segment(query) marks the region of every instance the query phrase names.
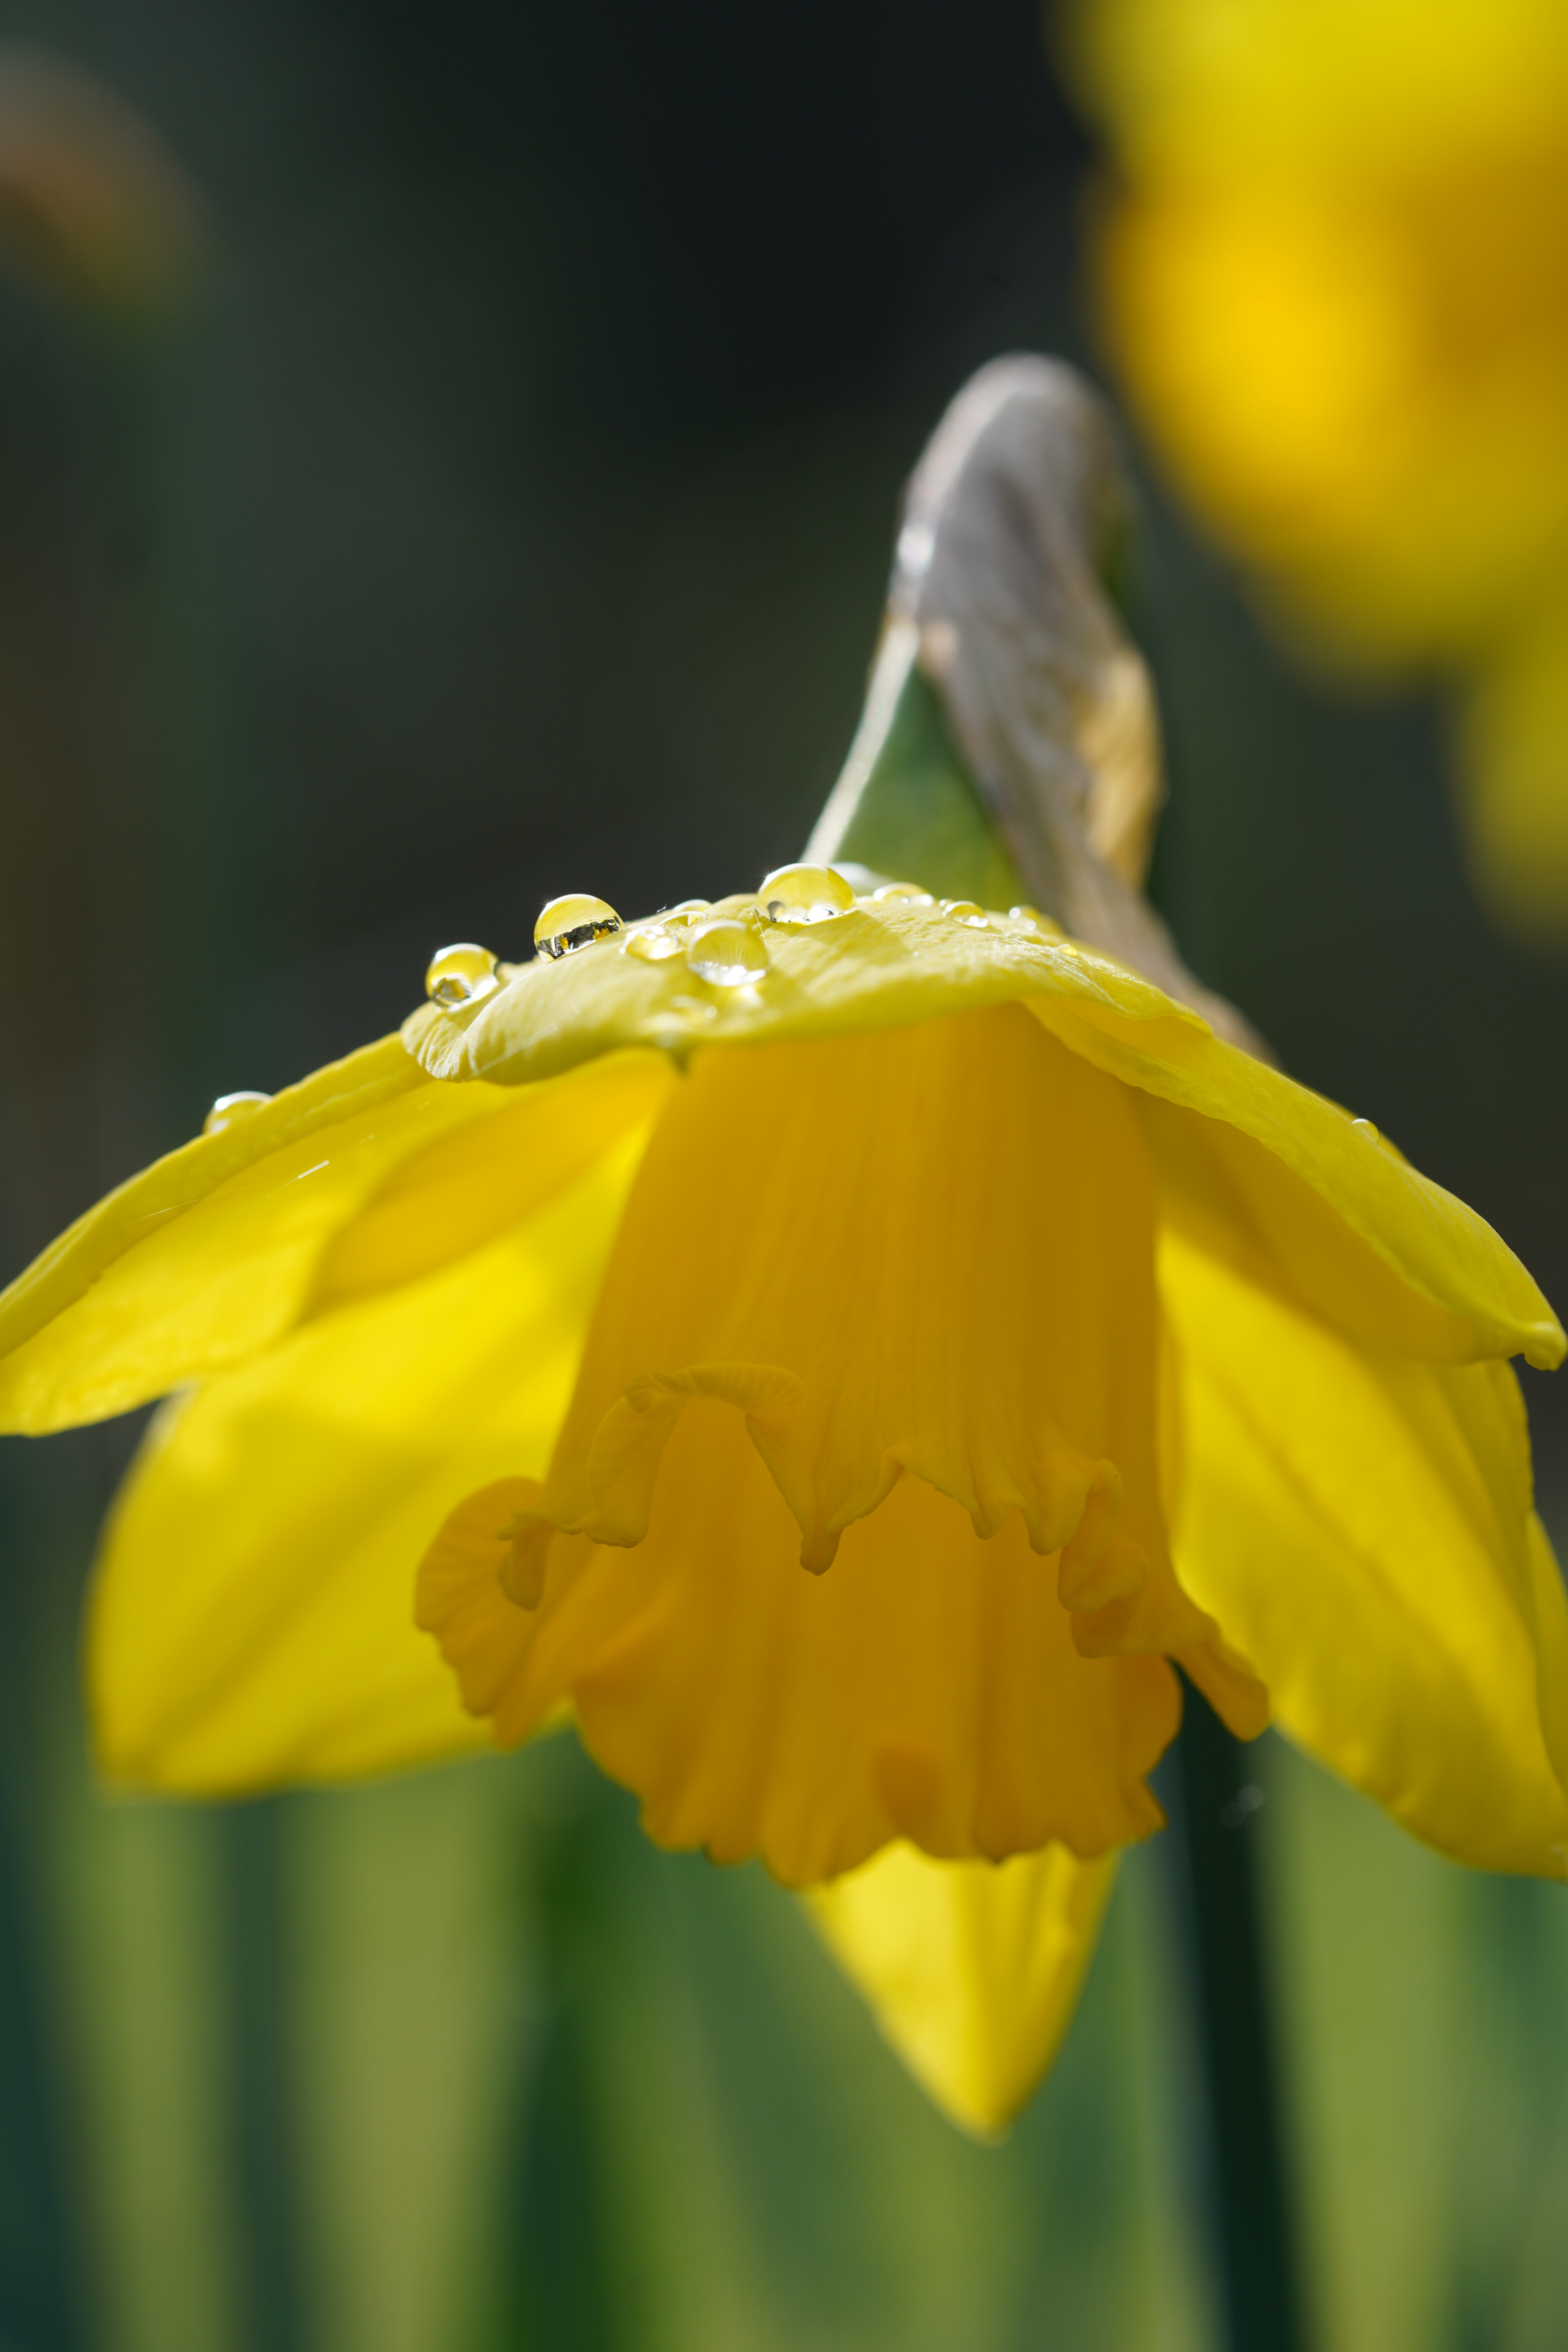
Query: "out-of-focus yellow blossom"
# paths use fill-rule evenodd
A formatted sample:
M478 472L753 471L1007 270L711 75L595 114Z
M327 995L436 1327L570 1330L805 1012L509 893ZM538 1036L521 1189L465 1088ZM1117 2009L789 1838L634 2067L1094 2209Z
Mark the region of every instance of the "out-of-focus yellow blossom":
M63 59L23 43L0 43L0 266L44 295L100 309L129 320L174 316L196 292L212 233L200 194L146 120L112 89Z
M1529 1443L1510 1355L1554 1365L1565 1341L1541 1294L1497 1236L1365 1126L1229 1044L1162 990L1031 915L868 893L806 874L809 920L775 919L747 897L624 929L578 910L563 956L457 976L395 1036L221 1122L94 1208L0 1300L0 1417L41 1433L182 1390L155 1423L111 1522L92 1603L89 1665L102 1763L113 1779L147 1788L219 1793L372 1771L534 1734L571 1712L591 1753L640 1797L649 1833L809 1888L824 1932L935 2095L974 2129L999 2128L1027 2093L1068 2016L1118 1850L1160 1825L1146 1777L1178 1725L1178 1662L1241 1735L1277 1720L1422 1837L1472 1864L1555 1874L1568 1833L1568 1610L1531 1506Z
M1468 688L1459 730L1470 830L1481 878L1496 899L1538 925L1568 922L1568 12L1552 0L1070 0L1065 31L1079 87L1110 130L1117 184L1102 210L1095 243L1100 299L1111 345L1144 420L1182 485L1218 535L1263 574L1281 608L1331 654L1375 667L1456 664Z

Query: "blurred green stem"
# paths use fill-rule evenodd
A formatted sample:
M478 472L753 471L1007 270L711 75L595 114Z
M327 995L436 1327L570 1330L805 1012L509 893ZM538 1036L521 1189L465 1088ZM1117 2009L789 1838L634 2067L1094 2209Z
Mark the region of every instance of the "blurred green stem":
M1173 1826L1183 1878L1202 2051L1215 2254L1229 2352L1300 2352L1303 2340L1279 2128L1270 2012L1253 1849L1261 1793L1252 1782L1247 1753L1190 1685L1173 1763L1179 1800Z

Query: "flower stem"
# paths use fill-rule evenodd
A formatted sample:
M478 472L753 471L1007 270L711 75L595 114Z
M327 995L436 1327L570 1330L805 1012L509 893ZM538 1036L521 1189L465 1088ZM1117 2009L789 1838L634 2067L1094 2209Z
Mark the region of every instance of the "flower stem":
M1183 1727L1174 1753L1176 1850L1183 1876L1204 2067L1213 2218L1228 2352L1300 2352L1303 2342L1292 2227L1281 2144L1268 1978L1262 1940L1255 1852L1260 1792L1253 1782L1247 1755L1194 1688L1187 1686Z

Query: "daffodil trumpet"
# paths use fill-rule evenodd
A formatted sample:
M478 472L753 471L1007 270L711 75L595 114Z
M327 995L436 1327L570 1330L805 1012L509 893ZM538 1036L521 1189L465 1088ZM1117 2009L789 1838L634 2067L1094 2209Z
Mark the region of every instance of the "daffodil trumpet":
M364 1774L528 1738L568 1718L662 1843L762 1861L811 1911L921 2081L972 2130L1001 2130L1036 2083L1068 2017L1120 1852L1162 1825L1147 1778L1178 1727L1183 1672L1241 1738L1273 1721L1445 1853L1491 1868L1558 1874L1568 1831L1568 1609L1531 1502L1528 1438L1510 1355L1555 1365L1565 1340L1542 1294L1497 1235L1366 1125L1270 1067L1237 1015L1199 989L1135 891L1142 794L1157 782L1151 702L1081 561L1050 701L986 656L999 605L1041 598L1092 520L1082 468L1059 467L1026 549L964 569L946 551L1007 477L1094 415L1066 372L1021 362L970 388L933 446L947 488L916 479L882 656L881 698L807 859L749 891L631 920L584 895L546 908L529 961L447 950L404 1028L268 1100L229 1096L206 1132L94 1207L0 1298L0 1415L38 1433L167 1395L106 1530L87 1643L102 1768L142 1789L220 1794ZM898 751L936 712L951 731L925 778L897 860ZM1040 896L1002 906L936 887L984 859Z

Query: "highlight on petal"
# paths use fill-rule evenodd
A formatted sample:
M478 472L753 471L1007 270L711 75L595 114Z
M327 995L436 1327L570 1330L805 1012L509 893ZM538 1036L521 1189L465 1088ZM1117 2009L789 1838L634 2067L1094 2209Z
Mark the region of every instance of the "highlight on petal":
M90 1212L0 1298L0 1427L37 1433L123 1411L189 1381L245 1363L310 1316L428 1272L516 1223L634 1128L645 1129L671 1078L661 1059L647 1055L617 1057L521 1096L515 1090L433 1084L393 1039L339 1064L161 1161Z
M1178 1479L1172 1538L1183 1583L1263 1675L1283 1728L1425 1840L1467 1863L1561 1876L1568 1824L1568 1610L1550 1551L1532 1518L1528 1441L1517 1381L1506 1364L1434 1365L1363 1350L1169 1228L1161 1239L1160 1285L1175 1346Z
M1568 1341L1528 1272L1480 1217L1410 1167L1365 1124L1213 1034L1199 1017L1110 958L1000 915L966 918L911 903L862 899L837 920L765 929L771 967L758 987L705 988L679 954L653 962L627 951L628 940L606 940L568 959L528 964L474 1013L455 1017L426 1005L405 1026L405 1042L432 1072L507 1085L527 1082L626 1045L657 1045L685 1060L699 1048L724 1043L777 1044L882 1032L1020 1002L1072 1052L1140 1093L1236 1131L1273 1157L1326 1212L1305 1255L1340 1263L1334 1293L1343 1301L1355 1287L1341 1276L1352 1260L1370 1269L1380 1313L1406 1293L1405 1320L1421 1353L1453 1360L1521 1352L1545 1367L1562 1361ZM754 902L735 898L721 911L755 916ZM1234 1157L1223 1162L1231 1186L1241 1181ZM1343 1243L1328 1239L1331 1223L1349 1229Z
M205 1795L374 1772L486 1745L489 1734L462 1706L452 1675L414 1622L415 1571L431 1535L464 1492L508 1469L543 1470L565 1406L595 1292L640 1145L634 1134L519 1228L426 1279L307 1326L271 1355L168 1405L154 1423L110 1519L91 1595L88 1643L89 1686L100 1759L113 1780Z
M1115 1854L1083 1863L1060 1844L1000 1863L932 1861L901 1840L856 1869L802 1898L834 1957L868 1998L882 2033L934 2103L963 2128L985 2140L1003 2136L1051 2063L1070 2020L1115 1875Z
M470 1498L447 1523L420 1570L418 1613L459 1675L467 1705L489 1717L501 1746L524 1738L564 1700L574 1704L584 1743L605 1770L640 1795L647 1831L666 1847L702 1846L721 1862L759 1854L782 1882L804 1887L837 1874L901 1835L944 1857L1005 1856L1059 1841L1088 1858L1138 1839L1161 1823L1143 1778L1174 1734L1181 1706L1175 1676L1162 1658L1143 1654L1088 1662L1074 1646L1050 1566L1032 1552L1016 1513L990 1541L978 1538L966 1512L912 1475L900 1479L879 1509L848 1528L829 1574L801 1573L798 1527L734 1407L702 1398L686 1403L664 1450L648 1534L637 1548L598 1546L580 1533L554 1537L536 1607L507 1600L517 1521L535 1499L531 1483L509 1480Z

